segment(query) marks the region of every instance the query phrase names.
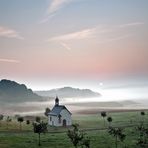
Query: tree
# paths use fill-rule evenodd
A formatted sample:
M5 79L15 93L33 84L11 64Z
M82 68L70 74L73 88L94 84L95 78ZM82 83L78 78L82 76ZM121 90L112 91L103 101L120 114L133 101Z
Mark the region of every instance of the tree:
M145 122L144 121L145 112L144 111L140 111L142 112L140 113L142 117L142 118L141 122Z
M83 138L83 134L79 131L78 126L80 125L76 124L71 125L73 126L73 130L68 130L67 134L73 144L75 148L77 148L80 142Z
M38 145L41 146L40 137L40 136L41 133L45 133L47 130L47 123L42 123L44 122L39 123L35 122L37 123L33 123L33 127L34 133L38 133Z
M36 122L40 123L41 121L41 119L38 115L35 119Z
M125 139L126 135L124 134L123 133L123 129L119 128L117 128L109 127L109 131L108 129L109 134L114 136L115 138L115 144L116 148L117 148L118 144L118 140L122 141L122 143Z
M26 124L29 125L30 124L30 120L26 120Z
M9 121L10 123L12 120L8 115L6 119L7 125L7 130L8 128Z
M77 148L79 145L83 147L84 146L87 148L91 147L90 146L90 140L88 136L86 136L86 134L80 131L79 132L78 126L80 125L76 124L71 125L73 126L73 130L68 130L67 135L69 137L75 148Z
M105 125L105 118L107 115L105 111L103 111L102 110L101 115L103 117L104 123L104 127Z
M1 113L0 116L0 127L1 125L1 121L2 121L4 117Z
M86 148L90 148L90 138L87 136L83 136L83 137L81 144L82 148L83 146L83 144Z
M107 121L109 122L109 128L111 126L112 118L113 117L107 117Z
M144 116L145 114L145 112L143 111L141 111L141 115Z
M136 145L137 145L141 148L147 148L148 146L148 127L145 127L143 123L139 123L141 124L136 127L136 131L138 131L139 135L138 139L137 140Z
M22 130L22 124L21 124L24 120L24 118L22 117L18 117L17 120L20 124L20 130Z
M45 114L44 112L45 116L49 117L48 116L48 112L49 114L50 110L51 109L47 108L45 110Z

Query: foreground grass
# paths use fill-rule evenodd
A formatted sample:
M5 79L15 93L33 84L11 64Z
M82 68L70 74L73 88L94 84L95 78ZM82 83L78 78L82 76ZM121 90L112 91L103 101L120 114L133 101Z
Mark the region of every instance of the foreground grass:
M8 128L7 130L6 122L4 121L3 121L0 127L0 148L34 148L38 147L38 135L33 133L32 130L32 124L28 125L24 122L22 127L24 128L21 132L19 129L19 123L15 121L9 123ZM44 148L73 148L73 146L66 134L67 129L65 128L57 128L49 127L49 133L43 134L41 136L41 147ZM90 138L91 143L90 146L92 148L114 148L115 146L115 141L114 137L110 136L107 131L108 130L96 130L88 131L86 130L86 132ZM82 129L90 129L88 128L98 129L107 128L108 126L107 121L105 127L104 126L102 117L101 117L99 113L98 115L78 115L73 116L73 123L77 123L80 124L80 128ZM126 112L124 113L109 113L110 117L111 115L113 119L112 125L115 126L122 126L133 125L138 124L141 119L142 121L142 118L140 114L140 112ZM129 127L125 128L126 139L124 143L119 143L119 148L127 147L130 148L136 148L136 141L138 137L138 133L135 129L135 127ZM144 118L146 124L148 120L147 112Z
M38 147L38 135L31 132L26 132L28 133L0 133L0 147L3 148L34 148ZM71 143L66 134L67 133L55 133L57 134L45 133L47 134L42 134L41 139L41 147L44 148L73 148L72 144ZM115 139L111 136L108 134L106 130L103 130L99 131L95 131L87 132L87 133L90 138L91 142L90 147L93 148L110 148L115 147L114 142L115 144ZM125 142L123 143L120 142L118 145L119 145L119 148L121 148L125 147L125 144L128 148L132 148L136 147L136 142L137 136L136 132L134 128L127 128L125 131L125 132L127 136Z

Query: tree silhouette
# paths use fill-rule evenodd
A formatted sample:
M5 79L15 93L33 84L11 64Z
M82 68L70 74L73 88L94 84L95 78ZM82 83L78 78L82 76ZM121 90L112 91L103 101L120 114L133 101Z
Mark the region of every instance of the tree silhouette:
M140 113L142 117L141 123L142 122L143 124L144 120L145 112L143 111L140 112Z
M49 110L51 109L47 108L46 107L44 115L48 117L48 113L51 111Z
M24 118L22 117L18 117L17 120L20 124L20 130L22 130L22 123L24 120Z
M90 138L84 134L81 144L82 148L83 148L84 145L86 148L90 148Z
M141 115L144 116L145 114L144 110L143 112L142 110Z
M123 133L123 129L119 128L117 128L109 127L109 131L108 129L109 134L114 136L115 138L115 147L117 148L118 144L118 140L122 141L122 143L125 139L126 135L124 134Z
M107 117L107 121L109 122L109 128L111 126L112 118L113 117Z
M4 117L1 113L0 116L0 127L1 125L1 121L2 121Z
M40 123L41 121L41 119L38 115L35 119L36 122Z
M30 120L26 120L26 124L29 125L30 124Z
M102 110L101 115L103 117L104 123L104 127L105 125L105 118L107 115L105 111L103 111Z
M45 133L47 130L47 123L42 123L44 122L39 123L35 122L37 123L33 123L33 127L34 133L38 133L38 145L41 146L40 137L40 136L41 133Z
M78 146L78 145L83 138L83 134L79 131L78 126L80 125L76 124L71 125L73 126L73 130L68 130L68 133L67 134L69 138L70 138L72 143L73 143L74 147L77 148Z
M67 134L73 144L75 148L77 148L79 145L83 147L84 145L86 148L90 148L90 140L88 136L86 136L86 134L80 131L78 128L78 126L80 125L76 124L71 125L73 126L73 130L68 130Z
M148 146L148 127L145 127L143 123L139 123L141 124L136 127L136 131L138 131L139 135L139 137L138 137L136 145L137 145L141 148L147 148Z

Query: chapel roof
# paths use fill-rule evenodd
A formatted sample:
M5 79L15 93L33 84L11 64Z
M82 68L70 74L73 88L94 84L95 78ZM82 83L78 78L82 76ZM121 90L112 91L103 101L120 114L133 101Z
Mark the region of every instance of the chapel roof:
M61 111L64 109L66 109L71 115L71 112L63 105L55 105L53 108L48 114L49 115L57 116L60 115Z

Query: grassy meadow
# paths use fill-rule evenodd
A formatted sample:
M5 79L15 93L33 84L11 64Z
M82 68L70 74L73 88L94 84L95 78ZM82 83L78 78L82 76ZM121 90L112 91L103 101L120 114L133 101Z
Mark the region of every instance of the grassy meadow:
M5 122L5 118L1 121L0 128L0 148L34 148L39 147L38 144L38 134L33 133L33 129L32 124L27 125L25 121L22 124L22 129L20 132L19 125L19 124L15 118L13 117L12 121L7 124L6 120ZM73 115L73 123L77 123L80 125L80 129L85 131L89 137L90 139L90 148L114 148L115 146L115 138L107 133L108 123L105 117L105 127L104 125L104 121L100 114L80 114L78 115ZM146 110L144 116L141 116L140 111L134 111L132 112L117 112L107 113L107 115L112 117L113 121L112 121L111 125L115 127L124 127L124 133L126 134L126 138L124 142L118 142L118 147L121 148L134 148L139 147L136 145L136 141L139 135L138 131L134 128L138 125L140 121L144 120L145 126L147 126L148 120L148 113ZM74 148L71 142L66 133L68 129L63 127L58 128L54 127L48 127L48 133L42 134L41 135L41 147L44 148ZM47 122L47 118L43 117L42 119Z

